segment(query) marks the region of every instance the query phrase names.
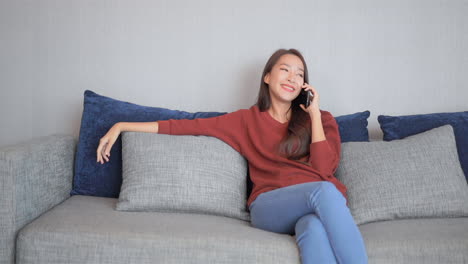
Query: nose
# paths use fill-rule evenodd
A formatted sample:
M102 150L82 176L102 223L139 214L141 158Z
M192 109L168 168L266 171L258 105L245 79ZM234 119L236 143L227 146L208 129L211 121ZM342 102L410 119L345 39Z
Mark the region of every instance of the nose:
M293 73L291 72L288 77L288 81L292 83L296 83L296 77L295 73Z

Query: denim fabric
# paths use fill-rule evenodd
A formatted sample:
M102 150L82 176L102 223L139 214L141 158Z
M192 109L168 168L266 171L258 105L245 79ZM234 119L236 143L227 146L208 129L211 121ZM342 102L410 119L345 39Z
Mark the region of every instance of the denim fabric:
M321 181L288 186L260 194L250 206L252 226L268 231L286 234L295 235L297 244L300 251L302 264L317 263L356 263L363 264L367 263L367 254L362 236L346 204L346 200L331 182Z

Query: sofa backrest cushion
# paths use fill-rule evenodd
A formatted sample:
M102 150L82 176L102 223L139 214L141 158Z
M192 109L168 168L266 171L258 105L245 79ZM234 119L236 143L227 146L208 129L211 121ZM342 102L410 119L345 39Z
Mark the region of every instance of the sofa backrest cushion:
M123 181L118 203L116 209L122 211L148 211L193 213L219 215L244 220L251 220L246 206L247 196L247 161L234 149L219 139L205 136L178 136L146 133L124 132L122 136L123 148L122 152L123 170Z
M354 142L369 141L369 135L367 127L368 125L368 119L370 115L370 111L367 110L362 112L358 112L351 114L336 116L335 119L338 124L341 142Z
M369 222L406 218L433 217L447 217L468 216L468 188L458 159L453 129L449 124L431 130L402 139L390 141L353 142L343 143L340 164L335 175L348 188L347 193L350 210L357 224L363 224Z
M452 126L454 130L455 137L459 159L467 181L468 183L468 111L462 112L436 113L414 115L394 116L378 115L378 121L383 132L383 139L387 141L398 139L424 132L433 128L448 124Z

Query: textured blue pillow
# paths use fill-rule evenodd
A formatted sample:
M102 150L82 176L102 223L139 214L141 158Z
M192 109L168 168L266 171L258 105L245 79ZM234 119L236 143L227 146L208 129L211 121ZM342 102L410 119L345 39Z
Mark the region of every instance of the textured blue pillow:
M423 132L434 128L449 124L454 128L455 139L460 163L468 182L468 111L463 112L441 113L400 116L392 116L378 115L378 121L383 132L385 141L389 141L397 139L401 139L405 137Z
M87 89L84 94L84 108L82 116L80 132L75 161L75 173L71 195L83 195L118 198L122 181L122 146L121 137L118 138L111 150L111 156L110 161L102 164L96 162L96 151L101 137L117 122L149 122L161 120L176 119L184 119L207 118L222 115L227 113L215 112L200 112L192 113L161 108L142 106L117 100L107 97L99 95Z
M369 136L367 127L368 123L367 119L368 119L370 115L370 111L363 111L365 112L360 112L352 114L335 117L339 127L341 142L362 141L369 141Z

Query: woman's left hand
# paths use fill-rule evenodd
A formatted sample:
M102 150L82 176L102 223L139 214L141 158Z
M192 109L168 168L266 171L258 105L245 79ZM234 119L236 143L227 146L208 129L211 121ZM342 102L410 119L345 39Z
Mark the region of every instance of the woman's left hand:
M312 86L306 83L304 83L302 87L302 89L304 89L306 91L310 90L313 94L312 100L311 101L309 107L306 108L305 105L301 104L300 105L300 106L303 110L307 112L312 116L312 114L316 113L320 113L319 106L319 95L316 89Z

